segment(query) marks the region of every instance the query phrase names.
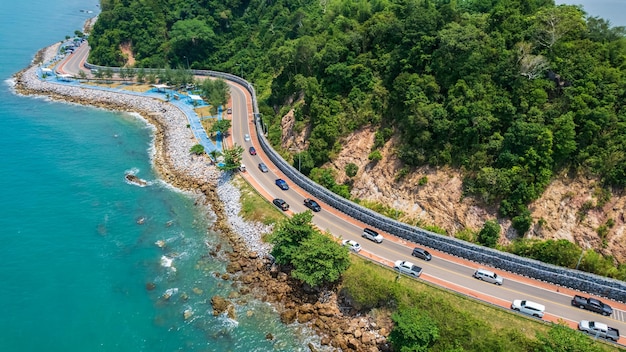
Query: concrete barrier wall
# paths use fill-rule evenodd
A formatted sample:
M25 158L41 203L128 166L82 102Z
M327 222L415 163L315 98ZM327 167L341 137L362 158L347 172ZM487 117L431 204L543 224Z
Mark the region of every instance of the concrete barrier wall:
M482 264L492 266L507 271L551 283L619 301L626 302L626 282L621 281L579 271L560 267L521 257L463 241L448 236L444 236L396 221L381 215L339 196L316 184L299 172L282 158L271 146L266 138L262 127L263 123L259 114L257 100L254 88L250 83L239 77L231 74L207 70L192 70L193 74L222 78L239 84L248 90L251 95L259 143L272 162L293 182L316 198L346 214L364 223L388 233L412 242L454 255L477 263L477 267ZM87 68L107 69L100 66L85 64ZM113 72L118 72L119 68L112 68ZM159 71L146 69L146 72Z

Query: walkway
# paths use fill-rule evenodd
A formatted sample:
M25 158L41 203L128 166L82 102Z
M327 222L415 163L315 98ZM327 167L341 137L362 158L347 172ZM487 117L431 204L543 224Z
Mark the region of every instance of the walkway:
M162 91L158 91L151 89L145 92L136 92L117 87L96 86L82 83L77 79L66 80L54 75L44 78L41 69L54 64L55 73L60 63L64 62L64 57L60 54L54 58L52 62L45 63L38 71L39 78L47 82L63 85L79 87L90 89L106 91L123 94L145 97L149 97L161 100L166 101L179 109L187 118L190 127L195 137L204 148L206 153L214 151L222 151L222 136L218 137L215 143L211 140L201 123L201 119L195 111L193 106L189 101L186 96L181 96L179 92L166 90ZM217 116L213 116L220 120L222 116L222 110L219 106ZM168 99L168 93L170 98L176 94L180 96L180 99ZM123 83L120 87L127 86Z

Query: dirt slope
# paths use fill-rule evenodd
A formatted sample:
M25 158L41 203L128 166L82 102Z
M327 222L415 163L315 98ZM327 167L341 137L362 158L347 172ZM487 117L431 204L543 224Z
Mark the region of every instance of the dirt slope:
M343 148L338 157L327 166L336 170L337 182L342 183L348 179L344 170L348 163L355 163L360 168L353 180L352 196L378 202L402 211L404 220L417 219L422 223L442 227L451 235L465 228L478 231L486 220L497 218L497 208L483 208L474 198L462 197L462 174L455 169L422 167L412 171L402 178L397 177L403 165L394 154L396 139L390 140L381 151L384 159L374 163L367 159L374 141L375 129L364 128L346 137L341 143ZM620 262L626 261L626 227L624 216L626 197L623 192L612 192L608 201L604 201L597 180L578 177L573 179L562 174L551 183L541 198L530 205L534 224L526 236L544 239L569 239L584 248L592 248L601 253L612 255ZM306 148L307 129L297 134L293 132L294 119L292 112L283 118L283 149L301 150ZM506 243L518 236L512 228L509 220L498 218L502 230L501 243ZM614 224L603 238L597 231L600 226L607 224L610 218Z

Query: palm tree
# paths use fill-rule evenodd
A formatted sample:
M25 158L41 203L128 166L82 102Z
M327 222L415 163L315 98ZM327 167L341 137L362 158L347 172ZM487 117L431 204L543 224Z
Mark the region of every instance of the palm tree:
M223 154L218 150L216 149L213 150L212 150L207 154L210 156L212 164L217 162L217 158Z

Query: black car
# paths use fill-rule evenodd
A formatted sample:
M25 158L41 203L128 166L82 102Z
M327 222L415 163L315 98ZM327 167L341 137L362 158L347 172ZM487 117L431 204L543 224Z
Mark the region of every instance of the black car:
M249 149L250 156L251 155L257 155L256 149L255 148L251 146Z
M282 179L276 179L275 182L277 186L283 190L288 190L289 188L289 187L286 181Z
M258 167L263 173L267 173L268 171L268 170L267 166L263 163L259 163L258 166Z
M317 212L321 211L321 208L319 204L314 200L307 198L308 199L304 199L304 205L312 210L312 211Z
M432 258L431 254L427 251L421 248L417 247L413 249L412 256L428 261L430 261Z
M274 199L273 202L276 206L280 208L281 210L286 211L289 209L289 205L282 199L276 198L278 199Z

